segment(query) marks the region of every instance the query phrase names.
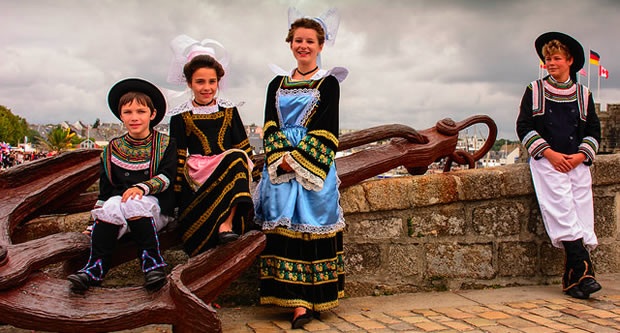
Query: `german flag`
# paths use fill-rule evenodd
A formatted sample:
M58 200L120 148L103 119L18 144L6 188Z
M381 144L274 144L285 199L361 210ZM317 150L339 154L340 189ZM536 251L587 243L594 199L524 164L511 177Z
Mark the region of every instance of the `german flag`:
M592 50L590 50L590 63L592 64L599 65L599 62L600 58L599 54Z

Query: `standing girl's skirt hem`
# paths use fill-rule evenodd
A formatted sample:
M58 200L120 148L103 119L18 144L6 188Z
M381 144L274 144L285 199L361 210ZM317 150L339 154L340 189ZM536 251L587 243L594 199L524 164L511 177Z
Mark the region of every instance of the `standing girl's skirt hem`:
M285 307L304 307L314 311L326 311L339 305L339 298L344 297L344 271L342 237L342 229L328 236L324 234L314 238L314 234L292 232L284 228L278 227L266 233L267 239L267 246L260 257L260 304L270 304Z

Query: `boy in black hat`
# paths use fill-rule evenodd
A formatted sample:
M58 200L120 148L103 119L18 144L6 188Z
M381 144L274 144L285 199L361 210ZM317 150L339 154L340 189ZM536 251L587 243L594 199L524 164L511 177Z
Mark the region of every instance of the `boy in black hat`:
M594 271L588 250L594 249L598 244L594 229L593 199L589 167L592 163L598 150L600 138L600 123L595 111L594 101L588 89L575 81L577 73L583 66L585 60L583 49L579 42L565 34L557 32L548 32L538 37L535 44L538 55L545 62L549 75L542 79L532 82L526 89L522 99L516 128L519 138L530 154L530 167L534 185L545 227L553 245L559 248L564 248L566 256L563 280L563 291L575 298L585 299L602 288L594 278Z
M157 290L164 284L166 277L163 268L166 264L160 252L157 232L167 224L173 214L174 205L173 192L170 185L176 175L176 145L173 139L153 129L162 119L166 111L166 101L160 90L152 84L142 79L130 78L118 82L109 90L108 103L111 110L123 123L129 133L111 140L104 150L101 157L100 178L100 194L92 215L95 222L92 228L90 257L85 267L68 277L74 291L81 292L94 285L99 285L110 267L110 260L118 238L129 231L139 248L138 254L145 277L145 287L150 290Z

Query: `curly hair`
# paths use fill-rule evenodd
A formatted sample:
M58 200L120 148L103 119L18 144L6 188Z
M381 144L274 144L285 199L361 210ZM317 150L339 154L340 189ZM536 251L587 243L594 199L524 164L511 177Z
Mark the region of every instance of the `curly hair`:
M321 24L316 21L312 19L306 18L300 18L293 22L289 30L285 41L290 44L293 40L295 31L298 28L303 28L312 29L316 31L319 45L323 45L325 38L325 32Z
M208 55L197 55L189 62L184 65L183 72L186 79L187 83L191 83L193 74L200 68L211 68L215 70L218 82L226 74L221 64L212 57Z
M559 53L563 54L567 59L568 60L572 59L572 56L567 46L559 41L554 39L550 41L543 46L542 51L543 55L545 58L554 54Z

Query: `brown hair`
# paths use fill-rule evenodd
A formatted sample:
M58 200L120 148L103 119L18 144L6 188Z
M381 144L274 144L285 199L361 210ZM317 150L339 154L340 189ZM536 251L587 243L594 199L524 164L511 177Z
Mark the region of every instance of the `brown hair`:
M183 72L186 79L187 83L191 83L192 77L197 70L201 68L211 68L215 70L218 81L226 74L221 64L212 57L208 55L197 55L189 62L184 65Z
M550 41L543 46L542 51L544 57L550 56L557 53L562 53L567 59L568 60L572 59L572 56L567 46L559 41L554 39Z
M303 28L312 29L316 31L319 45L323 45L325 40L325 32L321 24L316 21L312 19L306 18L300 18L293 22L289 30L285 41L290 44L293 40L295 31L298 28Z
M149 96L141 92L131 91L122 95L119 100L118 111L120 116L121 112L121 107L134 101L140 104L146 106L150 109L152 115L155 109L152 100Z

